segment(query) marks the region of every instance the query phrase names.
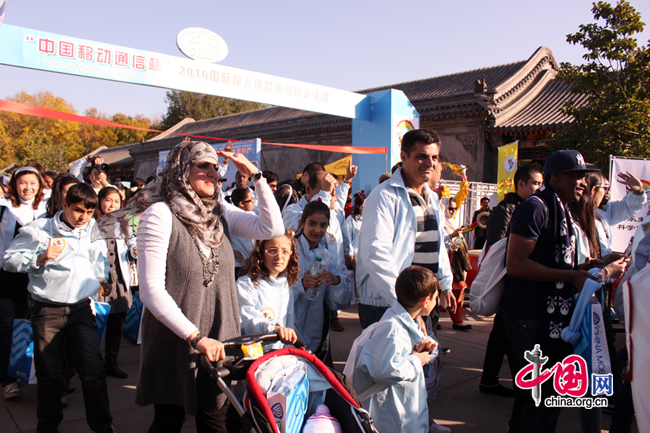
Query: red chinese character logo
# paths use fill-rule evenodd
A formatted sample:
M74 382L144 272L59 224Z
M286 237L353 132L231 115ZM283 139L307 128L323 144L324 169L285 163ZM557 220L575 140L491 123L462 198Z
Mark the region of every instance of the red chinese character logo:
M133 55L132 57L133 67L138 70L146 70L146 59L144 56L138 55Z
M69 58L74 58L74 43L64 41L60 41L59 44L59 56Z
M525 352L525 359L531 362L517 373L515 380L517 386L522 389L531 389L533 398L538 407L542 399L541 390L541 385L552 376L554 376L554 387L556 392L563 396L568 395L574 397L581 397L586 394L588 387L588 375L586 362L583 358L577 355L569 355L561 362L556 363L553 367L542 371L541 367L548 361L548 357L543 357L539 344L536 344L533 350ZM525 378L530 375L530 379Z
M111 51L106 49L101 48L97 48L97 61L98 63L107 64L111 64Z
M55 44L53 40L39 38L38 41L38 47L39 51L48 54L54 54L55 52Z
M78 58L85 61L92 62L93 60L93 47L85 45L79 45L78 48Z
M129 66L129 62L128 53L124 52L116 52L115 55L115 65L124 67L128 67Z

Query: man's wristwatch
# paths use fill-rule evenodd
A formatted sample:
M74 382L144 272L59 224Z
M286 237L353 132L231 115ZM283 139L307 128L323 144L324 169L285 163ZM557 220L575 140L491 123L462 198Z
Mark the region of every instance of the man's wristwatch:
M190 344L193 348L198 350L197 347L196 347L200 340L204 338L204 336L200 331L195 337L191 339Z
M255 182L259 181L262 177L262 173L263 172L259 171L253 175L252 178L254 182Z

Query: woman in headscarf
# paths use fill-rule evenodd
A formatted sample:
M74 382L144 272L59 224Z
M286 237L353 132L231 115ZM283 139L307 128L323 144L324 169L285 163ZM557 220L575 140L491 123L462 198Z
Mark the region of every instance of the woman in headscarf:
M225 357L223 341L240 335L240 322L234 271L234 258L229 236L269 239L281 236L284 232L281 214L271 191L258 169L242 155L228 152L216 152L209 144L184 140L170 152L165 167L158 177L132 199L136 207L112 213L113 219L142 214L137 231L138 267L141 299L146 307L142 323L142 340L141 363L135 402L141 405L154 404L155 416L149 432L180 432L186 414L195 415L197 431L226 432L227 400L200 366L198 354L205 354L211 362ZM221 191L216 187L218 179L218 156L229 158L241 173L254 179L259 201L260 215L245 212L223 201Z

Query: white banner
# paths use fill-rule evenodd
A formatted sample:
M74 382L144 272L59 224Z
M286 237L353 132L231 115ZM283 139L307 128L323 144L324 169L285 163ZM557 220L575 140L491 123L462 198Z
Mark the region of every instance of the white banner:
M627 194L625 185L617 181L618 173L629 172L641 180L646 194L650 194L650 160L638 159L628 159L613 157L611 161L610 177L611 195L610 202L622 200ZM620 252L624 252L627 247L639 224L648 213L649 209L649 203L645 203L647 204L631 218L611 226L612 232L612 251Z
M0 28L0 64L89 77L220 96L357 119L370 120L370 98L365 95L296 80L163 54L97 42L4 24Z

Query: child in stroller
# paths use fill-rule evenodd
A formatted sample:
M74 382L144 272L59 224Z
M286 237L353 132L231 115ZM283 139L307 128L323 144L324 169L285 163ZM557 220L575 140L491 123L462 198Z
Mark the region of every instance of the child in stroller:
M226 360L211 364L205 356L201 356L201 362L225 394L242 419L240 432L267 433L300 433L307 418L314 413L319 405L324 404L328 407L330 413L339 423L343 432L358 433L377 433L368 414L360 404L352 387L343 376L328 367L308 350L300 340L295 345L301 348L287 348L268 351L258 359L245 356L239 347L257 342L266 343L277 341L280 336L276 334L242 336L224 342L227 355ZM241 403L224 380L246 380L247 390ZM274 392L282 382L287 383L294 391L278 397Z

